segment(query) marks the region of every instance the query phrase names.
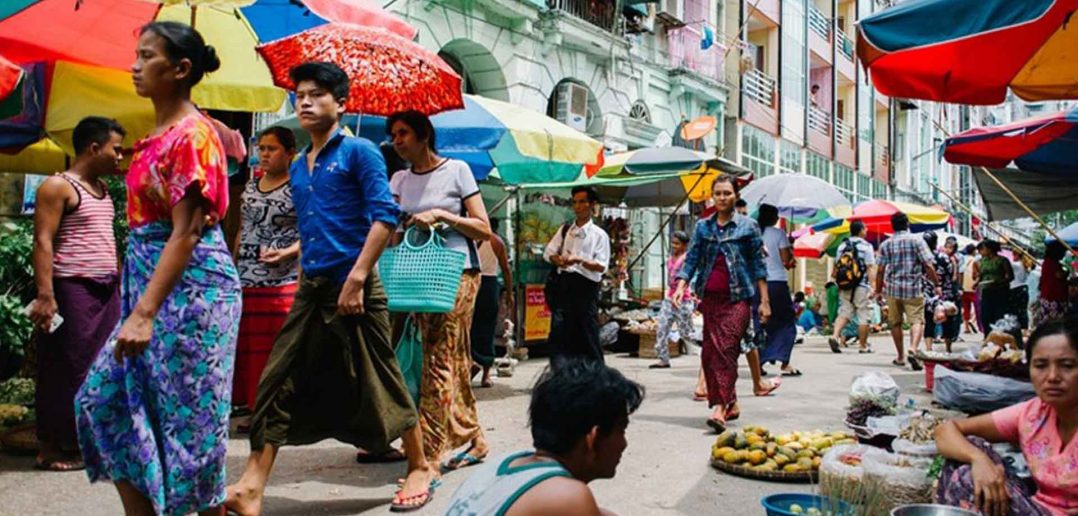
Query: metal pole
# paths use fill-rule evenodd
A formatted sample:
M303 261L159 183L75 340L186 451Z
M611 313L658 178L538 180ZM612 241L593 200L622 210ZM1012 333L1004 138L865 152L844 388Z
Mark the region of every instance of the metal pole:
M1054 238L1058 241L1073 255L1078 256L1078 253L1065 241L1038 215L1031 209L986 167L978 167L1020 206L1024 210L1033 218Z
M1023 255L1036 262L1035 257L1019 245L1015 243L1006 235L999 230L992 226L990 222L986 222L985 227L986 227L1001 237L1002 240ZM970 208L934 183L930 183L930 185L949 199L956 205L964 211L971 215L976 215Z

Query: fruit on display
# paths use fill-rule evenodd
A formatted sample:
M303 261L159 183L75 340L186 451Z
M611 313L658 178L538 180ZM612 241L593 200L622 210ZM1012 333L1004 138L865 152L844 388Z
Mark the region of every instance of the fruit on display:
M758 426L749 426L741 430L727 430L717 437L711 451L711 456L714 461L750 468L756 471L779 471L789 473L813 472L818 470L823 456L832 446L843 444L852 444L856 442L853 434L843 431L825 432L818 430L807 432L797 431L779 435L772 435L768 429Z

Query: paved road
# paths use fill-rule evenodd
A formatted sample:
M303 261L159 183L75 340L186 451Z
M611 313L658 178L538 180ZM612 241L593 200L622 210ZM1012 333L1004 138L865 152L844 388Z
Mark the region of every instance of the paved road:
M706 404L692 401L690 395L697 374L698 356L674 358L671 370L647 370L648 360L608 355L608 362L647 387L647 398L628 428L628 446L615 479L594 482L592 486L600 504L623 515L721 514L730 515L763 515L759 499L770 492L809 491L811 486L770 483L732 477L711 469L707 461L714 436L705 426ZM842 429L849 384L856 375L877 368L893 375L905 394L924 401L923 375L889 365L895 354L888 338L873 336L876 354L832 354L822 338L813 338L795 348L794 362L805 374L800 378L786 378L774 397L753 398L747 368L743 363L737 389L742 398L742 425L763 425L775 431ZM396 480L404 471L402 464L361 466L354 462L351 447L327 440L314 446L283 449L267 492L265 515L329 515L386 514ZM121 515L119 501L110 484L88 484L84 473L45 473L32 469L32 458L0 454L0 515ZM513 378L498 378L492 389L477 389L481 419L496 454L526 449L531 441L527 423L528 389L547 362L533 359L519 366ZM469 473L464 470L445 476L445 483L429 506L418 514L442 514L454 490ZM243 437L230 440L228 469L230 480L239 476L249 446Z

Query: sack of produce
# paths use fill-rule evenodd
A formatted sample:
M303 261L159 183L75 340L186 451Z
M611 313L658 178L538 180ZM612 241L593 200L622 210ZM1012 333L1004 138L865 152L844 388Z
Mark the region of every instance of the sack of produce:
M886 516L896 507L909 504L930 503L932 498L933 479L929 477L929 470L932 464L932 460L923 460L894 454L880 453L867 453L862 460L864 486L863 493L864 515L869 516Z
M823 457L819 469L819 488L822 495L842 500L852 504L860 505L864 499L863 474L862 460L867 453L873 453L878 449L867 446L854 444L833 446Z
M926 411L911 417L908 423L899 434L899 438L892 443L892 448L896 454L917 458L932 460L939 454L934 437L934 431L942 421Z
M850 404L862 399L868 399L876 401L881 405L895 407L900 393L899 388L893 378L889 375L880 371L871 371L855 378L850 388Z
M957 372L938 365L935 372L935 385L933 391L934 400L941 405L948 408L974 414L986 413L1032 399L1036 394L1031 383L987 374L962 372Z

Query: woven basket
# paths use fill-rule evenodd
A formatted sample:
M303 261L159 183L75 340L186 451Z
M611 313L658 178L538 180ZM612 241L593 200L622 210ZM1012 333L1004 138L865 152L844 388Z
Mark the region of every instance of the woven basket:
M410 242L415 230L414 226L406 231L402 243L385 251L377 264L388 298L388 310L395 312L443 313L451 311L455 304L466 257L464 252L445 248L443 236L432 230L427 241L419 246Z
M727 463L721 460L716 460L712 459L710 464L715 468L724 472L738 476L762 480L771 481L793 483L806 483L818 481L818 471L793 473L780 471L760 471L738 465Z

